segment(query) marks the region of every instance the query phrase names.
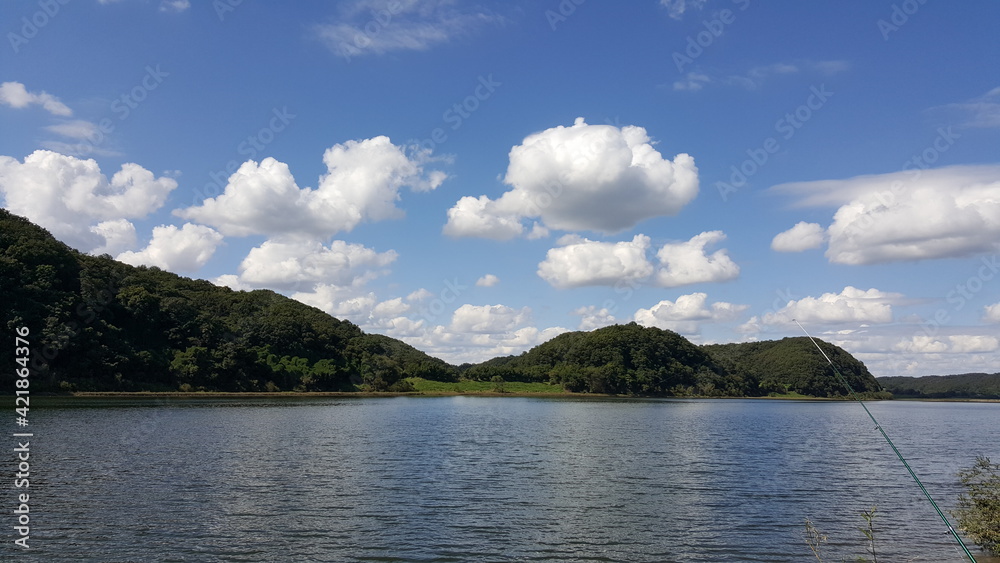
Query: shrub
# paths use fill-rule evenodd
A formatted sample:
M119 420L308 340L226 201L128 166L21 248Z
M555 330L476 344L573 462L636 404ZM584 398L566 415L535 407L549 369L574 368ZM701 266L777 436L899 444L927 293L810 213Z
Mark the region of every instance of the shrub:
M959 508L953 512L959 523L959 527L979 546L994 555L1000 555L1000 464L991 463L990 458L979 456L972 468L958 472L958 477L967 491L959 497Z

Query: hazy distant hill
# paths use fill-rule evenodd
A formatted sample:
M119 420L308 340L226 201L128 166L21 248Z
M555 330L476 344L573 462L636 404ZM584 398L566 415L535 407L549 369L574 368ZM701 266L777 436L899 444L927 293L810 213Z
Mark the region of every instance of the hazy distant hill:
M196 390L253 391L276 390L353 390L362 385L370 389L387 389L407 375L446 380L457 378L457 369L398 340L379 335L367 335L350 322L336 319L319 310L268 290L239 292L204 281L185 278L156 268L132 267L109 258L83 255L53 238L47 231L0 208L0 301L3 305L0 323L12 345L15 327L28 326L35 369L32 390ZM14 346L0 346L0 365L7 366L0 374L2 389L13 389Z
M961 398L1000 399L1000 373L989 374L983 373L968 373L955 375L915 377L895 376L879 377L878 381L886 390L901 398Z

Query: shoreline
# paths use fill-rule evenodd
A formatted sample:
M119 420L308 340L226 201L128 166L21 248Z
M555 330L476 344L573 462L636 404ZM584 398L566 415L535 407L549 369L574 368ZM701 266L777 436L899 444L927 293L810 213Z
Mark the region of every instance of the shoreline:
M797 396L793 397L775 396L734 396L716 397L692 395L688 396L640 396L561 392L508 392L486 391L440 391L381 392L332 392L222 392L210 391L192 392L170 391L110 391L76 392L68 394L38 394L38 398L51 399L95 399L99 398L118 399L151 399L160 398L183 399L238 399L355 398L423 397L470 396L475 397L514 397L598 399L711 399L730 400L740 399L761 400L835 402L854 401L850 398L842 398ZM1000 399L954 398L895 398L893 399L869 399L864 402L884 401L1000 403Z

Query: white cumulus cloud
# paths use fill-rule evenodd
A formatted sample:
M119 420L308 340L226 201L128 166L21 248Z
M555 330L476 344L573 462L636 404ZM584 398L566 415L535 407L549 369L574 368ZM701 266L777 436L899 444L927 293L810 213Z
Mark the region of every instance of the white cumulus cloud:
M112 232L96 225L102 221L144 217L160 208L164 204L169 193L177 187L177 181L166 177L157 178L149 171L134 163L125 163L109 180L101 171L96 161L89 159L81 159L44 150L39 150L24 158L23 163L11 157L0 156L0 190L6 202L5 207L14 213L24 216L47 229L56 237L69 245L86 252L107 248L110 243L102 234Z
M774 187L776 191L793 194L802 206L839 206L827 231L829 243L826 255L831 262L846 264L865 264L959 257L997 251L1000 247L1000 165L956 166L923 170L915 169L886 174L861 176L844 180L831 180L786 184Z
M1000 339L994 336L978 335L950 335L949 340L951 345L950 351L954 353L985 353L996 352L1000 347Z
M701 324L705 322L720 322L734 320L750 306L740 305L724 302L717 302L707 305L707 294L699 292L680 296L674 301L663 300L648 309L642 308L638 309L632 318L641 325L670 330L683 334L691 335L699 333Z
M239 266L239 279L244 284L275 289L285 289L311 287L320 283L339 286L349 286L361 284L384 273L387 266L396 260L397 253L391 250L380 253L363 245L336 240L327 245L315 240L276 239L266 241L259 246L251 249Z
M709 255L705 248L725 240L726 236L722 231L708 231L700 234L685 242L665 244L656 254L663 266L657 271L656 284L665 287L673 287L697 283L727 281L738 277L740 269L730 258L725 249L718 250Z
M45 92L34 93L27 90L25 85L19 82L10 81L0 84L0 104L19 109L34 105L41 106L52 115L61 116L72 116L72 110L55 97Z
M562 288L605 285L610 286L622 283L633 283L648 277L653 273L653 267L645 254L650 245L650 237L641 234L635 236L632 240L614 243L592 241L587 239L568 238L569 243L549 250L544 261L539 264L537 274L555 287Z
M805 324L870 323L888 323L893 321L892 303L900 300L901 294L884 292L874 288L863 290L848 285L839 294L825 293L818 297L805 297L801 299L788 301L786 305L776 312L765 314L762 320L765 324L785 324L797 320Z
M616 319L612 312L607 308L599 308L593 305L579 307L570 313L581 317L578 330L589 331L599 328L616 324Z
M645 129L637 126L591 125L579 117L571 127L558 126L530 135L510 151L508 168L503 182L513 188L497 199L464 197L449 212L449 220L443 231L452 236L474 236L492 238L512 238L524 232L523 219L538 218L543 228L570 231L588 230L604 233L620 232L650 218L675 215L698 194L698 171L691 156L681 153L669 161L656 151Z
M137 238L135 226L129 221L125 219L112 220L104 221L94 226L90 227L90 231L100 236L105 240L104 245L92 250L93 254L98 255L105 254L116 255L134 248L137 244Z
M486 195L477 197L464 196L447 212L448 221L443 229L444 234L454 237L473 236L498 240L507 240L521 235L524 231L524 226L521 222L520 217L514 214L502 214L497 212L495 202L491 201Z
M324 237L343 231L349 231L364 221L379 221L402 216L403 212L395 204L400 198L399 191L406 186L417 192L435 189L447 176L441 171L424 172L423 166L431 157L425 151L408 155L403 147L393 145L388 137L380 136L374 138L337 144L326 151L323 158L328 172L321 177L317 189L299 188L286 164L269 157L258 163L248 160L230 177L223 194L206 200L199 206L176 210L175 214L183 218L213 226L226 235L243 236L254 234L276 235L293 233Z
M464 304L454 311L450 326L451 331L463 333L477 333L492 334L506 332L522 327L530 320L530 309L526 307L518 309L503 305L490 305L476 306L468 304Z
M117 256L117 260L134 265L142 265L155 266L165 270L176 272L193 272L198 270L209 260L223 240L223 235L206 226L187 223L180 228L173 225L163 225L154 228L151 241L146 248L140 251L128 251Z
M477 280L475 285L479 287L492 287L498 284L500 280L496 275L492 274L486 274Z
M771 244L771 248L778 252L799 252L821 247L825 240L825 229L816 223L799 222L790 229L779 234L774 237Z
M1000 323L1000 301L998 303L986 306L984 309L984 313L983 318L984 322L993 323Z

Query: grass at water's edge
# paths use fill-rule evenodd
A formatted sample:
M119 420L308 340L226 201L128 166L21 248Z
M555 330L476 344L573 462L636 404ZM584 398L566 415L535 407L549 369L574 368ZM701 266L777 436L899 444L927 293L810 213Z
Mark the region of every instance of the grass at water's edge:
M426 394L502 394L506 395L537 394L556 394L573 395L561 386L537 382L530 383L524 382L505 382L500 385L487 381L475 381L465 380L457 382L445 382L429 380L418 378L409 378L405 379L412 384L416 392Z

